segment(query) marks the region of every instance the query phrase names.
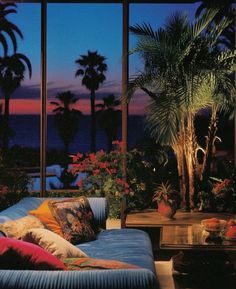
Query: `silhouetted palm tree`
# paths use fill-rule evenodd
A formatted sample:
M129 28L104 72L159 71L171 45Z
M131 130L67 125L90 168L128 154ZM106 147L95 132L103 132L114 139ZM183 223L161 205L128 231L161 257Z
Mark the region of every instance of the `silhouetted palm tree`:
M23 36L19 28L14 24L8 20L7 21L6 16L12 13L16 13L16 11L14 8L17 6L13 3L0 3L0 42L2 45L4 50L4 54L6 55L8 50L8 45L6 37L7 34L9 38L10 38L13 46L14 52L15 53L17 49L17 43L16 34L22 38L23 38Z
M107 70L107 65L104 61L107 59L100 55L99 55L97 51L93 52L88 51L88 55L81 55L81 57L74 62L79 65L79 69L76 72L75 76L77 77L82 76L82 84L89 90L91 94L90 98L91 102L91 133L90 131L91 138L91 142L90 149L92 152L96 151L96 127L95 104L95 93L99 88L100 84L104 82L106 78L104 74Z
M28 69L30 79L32 74L32 69L30 60L24 55L19 53L17 53L10 56L0 57L0 87L5 96L4 111L4 119L3 148L5 152L8 149L9 141L9 130L10 132L9 123L9 113L10 97L15 90L20 87L21 83L24 79L26 69Z
M100 108L96 113L98 117L98 122L100 126L105 132L107 137L108 145L108 151L112 151L112 141L117 140L118 126L119 128L120 122L120 118L121 110L117 110L116 107L120 105L120 100L116 99L114 95L112 94L105 97L103 99L103 103L99 104L96 105L96 107Z
M52 111L55 113L55 120L57 127L59 131L59 134L64 144L64 150L66 155L68 155L69 145L73 140L79 128L79 119L82 114L79 110L73 108L73 107L79 99L70 91L65 91L67 92L62 92L57 94L56 97L59 101L57 102L53 101L49 102L57 107Z

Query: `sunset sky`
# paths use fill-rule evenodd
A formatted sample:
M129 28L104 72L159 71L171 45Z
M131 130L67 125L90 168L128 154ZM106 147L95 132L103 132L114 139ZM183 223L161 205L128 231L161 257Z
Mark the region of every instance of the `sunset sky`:
M78 108L85 114L89 114L89 93L85 88L81 86L81 79L75 78L75 72L77 68L75 60L79 58L81 54L86 54L88 50L96 51L107 58L106 62L108 66L108 71L106 74L106 80L97 93L97 100L112 93L119 97L121 93L121 63L122 41L122 9L121 4L48 4L48 96L49 102L59 92L70 90L80 98ZM18 40L18 52L24 53L31 61L33 69L33 75L29 81L27 73L21 88L18 89L11 98L10 109L10 114L38 114L40 110L39 100L40 94L40 4L24 4L18 4L18 13L8 18L19 27L23 33L24 37L24 41ZM139 24L146 22L150 23L154 29L163 25L167 17L177 10L187 12L192 20L199 3L186 5L180 4L134 4L130 5L130 25ZM136 97L130 108L130 112L134 114L143 114L145 111L146 98L141 95ZM130 75L133 75L143 68L138 56L130 56ZM135 45L135 39L132 35L130 38L130 49ZM52 112L52 107L48 105L48 112ZM3 99L2 93L0 96L0 103Z

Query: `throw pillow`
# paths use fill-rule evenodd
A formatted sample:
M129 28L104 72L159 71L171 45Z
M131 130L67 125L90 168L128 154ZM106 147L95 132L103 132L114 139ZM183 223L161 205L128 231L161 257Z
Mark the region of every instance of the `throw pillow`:
M27 216L14 220L6 221L5 223L1 224L0 225L0 230L2 231L9 237L17 239L22 239L22 238L26 233L29 229L34 228L44 228L44 226L39 219L33 216Z
M38 245L44 249L48 252L60 259L82 257L88 257L84 252L67 241L63 238L49 230L45 229L30 229L26 234L23 239L25 241L33 243Z
M42 202L42 204L35 210L33 210L29 211L29 214L34 216L38 218L48 229L61 236L63 236L60 226L52 214L52 213L48 205L48 203L52 200L46 200Z
M0 240L0 269L25 270L66 270L65 265L57 258L38 246L30 243L19 240L12 239L7 237L2 237Z
M85 242L87 241L94 240L96 236L95 231L94 216L88 201L86 197L78 197L80 198L69 199L61 201L49 201L49 207L57 221L60 225L64 238L73 244L77 244L81 242Z
M109 269L136 269L140 268L140 267L123 262L115 260L109 260L90 258L68 258L70 259L66 259L63 261L68 271L69 270L82 270Z

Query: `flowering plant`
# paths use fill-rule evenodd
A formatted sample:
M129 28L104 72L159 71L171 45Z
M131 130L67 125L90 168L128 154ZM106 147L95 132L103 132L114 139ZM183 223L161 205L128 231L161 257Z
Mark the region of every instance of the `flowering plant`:
M84 155L79 153L73 157L73 164L71 165L70 172L73 174L84 173L88 174L86 178L82 178L77 182L78 190L88 195L105 196L111 195L121 199L123 193L127 194L133 194L128 183L123 181L122 176L122 172L121 168L122 164L122 155L119 150L115 150L107 153L101 150L96 153L89 153Z
M230 211L235 212L236 210L236 192L235 181L232 177L231 179L227 178L223 180L215 178L211 178L216 182L213 185L213 190L212 190L215 202L215 206L218 211Z
M144 161L142 153L135 149L134 149L126 154L127 165L126 178L125 182L122 176L122 165L124 157L121 151L122 149L122 142L117 141L112 143L117 147L108 153L101 150L95 153L90 153L84 154L78 153L73 156L73 164L71 165L69 170L73 175L83 173L87 174L85 178L80 178L77 183L78 193L88 196L105 196L109 198L111 211L114 210L113 216L118 217L120 210L120 201L124 195L127 198L128 210L133 209L141 209L148 206L151 198L147 197L147 191L151 191L149 188L152 183L150 172L151 170L148 165L148 163Z
M208 188L208 190L200 191L199 194L199 210L202 211L202 210L222 212L229 212L231 213L236 212L236 182L235 173L234 171L226 178L222 179L214 177L210 177L205 188Z

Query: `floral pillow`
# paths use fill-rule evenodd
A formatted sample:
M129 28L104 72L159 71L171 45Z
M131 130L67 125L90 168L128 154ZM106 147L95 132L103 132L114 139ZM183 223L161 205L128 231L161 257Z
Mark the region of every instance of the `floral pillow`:
M96 259L94 258L68 258L64 260L63 260L65 267L66 265L67 270L96 270L116 269L141 269L138 266L119 261L115 260Z
M81 197L59 201L50 201L48 204L51 210L53 215L57 221L61 228L62 234L65 239L73 244L77 244L83 242L94 240L96 236L96 227L94 221L94 216L92 210L88 201L86 197Z

